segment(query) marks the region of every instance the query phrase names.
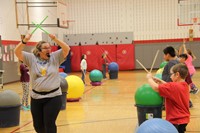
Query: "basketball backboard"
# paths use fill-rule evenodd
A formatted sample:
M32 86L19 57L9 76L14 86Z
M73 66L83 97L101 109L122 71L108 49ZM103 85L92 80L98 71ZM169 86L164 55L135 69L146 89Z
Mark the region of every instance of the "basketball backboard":
M177 22L178 26L185 26L196 25L200 25L200 0L179 0L178 3L178 17Z
M57 0L57 18L58 16L57 21L58 21L57 24L58 22L58 27L64 28L68 28L68 23L67 19L68 21L67 16L67 1L65 0Z
M24 29L30 29L30 27L35 27L35 24L31 23L33 22L37 23L37 20L40 20L46 16L48 16L48 20L45 20L45 23L42 23L41 26L50 27L56 27L67 28L69 20L68 21L67 14L67 0L56 0L58 1L50 0L51 1L45 0L36 2L35 0L16 0L15 4L16 12L16 24L18 29L19 27L20 31L20 32L27 31ZM72 20L70 21L71 23L72 21Z

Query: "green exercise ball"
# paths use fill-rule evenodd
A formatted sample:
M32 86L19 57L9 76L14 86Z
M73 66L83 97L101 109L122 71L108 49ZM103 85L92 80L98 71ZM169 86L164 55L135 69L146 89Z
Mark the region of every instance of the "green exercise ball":
M11 90L6 90L1 92L0 93L0 107L9 106L14 106L22 104L20 102L20 96L15 92Z
M93 82L101 82L102 78L103 80L103 76L102 72L96 69L95 69L91 71L89 75L90 80Z
M163 61L160 65L159 69L160 68L164 68L165 66L168 62L167 61Z
M155 92L151 87L149 84L145 84L143 85L137 89L136 93L135 94L135 99L136 105L152 106L154 106L161 105L163 102L163 98L158 94L160 93Z

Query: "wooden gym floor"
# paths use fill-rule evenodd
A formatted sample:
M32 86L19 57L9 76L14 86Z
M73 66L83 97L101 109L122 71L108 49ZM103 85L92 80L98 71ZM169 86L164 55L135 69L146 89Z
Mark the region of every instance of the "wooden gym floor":
M101 81L104 83L100 86L91 86L90 82L88 77L89 73L86 74L87 78L86 79L87 86L85 87L85 91L82 98L79 102L67 102L66 110L61 111L57 119L58 133L134 133L138 126L137 110L136 110L134 97L136 89L147 82L146 78L146 74L144 70L138 70L136 71L119 71L118 79L112 80L109 79ZM20 125L15 127L7 128L0 128L0 133L35 133L33 126L31 115L30 111L20 111ZM191 115L191 120L187 128L187 133L200 133L200 93L196 94L190 94L194 106L190 109ZM4 89L10 89L15 91L22 97L22 92L21 83L19 82L4 85ZM193 78L193 82L200 88L200 70L199 68ZM71 73L68 75L76 75L80 77L82 73ZM165 111L163 111L163 119L165 119Z

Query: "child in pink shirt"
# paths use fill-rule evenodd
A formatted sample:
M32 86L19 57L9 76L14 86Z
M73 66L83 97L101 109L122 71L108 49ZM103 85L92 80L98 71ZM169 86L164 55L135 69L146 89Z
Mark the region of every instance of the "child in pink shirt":
M182 50L183 48L183 53L186 54L187 54L187 60L186 58L185 63L188 68L191 79L192 79L192 77L195 73L196 71L194 66L192 62L194 62L192 61L196 59L196 58L193 53L192 53L190 49L186 49L186 45L185 44L186 40L184 38L183 43L179 49L179 55L182 54ZM196 94L200 91L199 90L195 85L196 84L192 83L190 84L191 90L190 92L194 94Z

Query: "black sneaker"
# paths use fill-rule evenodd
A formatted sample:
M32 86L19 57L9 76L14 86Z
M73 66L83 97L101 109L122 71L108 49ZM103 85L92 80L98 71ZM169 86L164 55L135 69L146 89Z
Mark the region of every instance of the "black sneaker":
M193 106L193 104L190 100L189 102L189 108L192 108Z
M192 92L193 94L197 94L199 91L199 89L198 88L194 88Z
M190 93L193 93L193 90L191 88Z

